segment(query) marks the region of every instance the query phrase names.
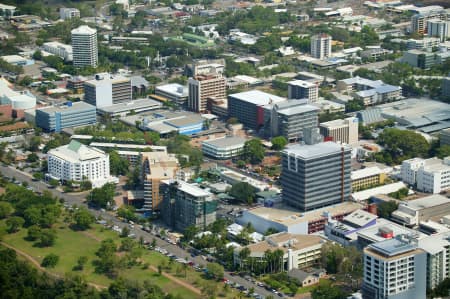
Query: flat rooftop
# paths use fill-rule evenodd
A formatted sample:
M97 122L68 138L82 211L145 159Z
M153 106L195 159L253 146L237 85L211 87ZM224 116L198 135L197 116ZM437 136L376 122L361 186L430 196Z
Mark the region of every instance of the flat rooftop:
M55 113L60 112L58 113L71 112L75 112L82 109L95 109L95 106L89 104L85 102L73 102L70 106L66 104L58 106L50 106L37 109L45 112L50 114L51 113Z
M168 185L174 182L178 183L178 189L182 191L195 197L210 197L211 200L212 193L209 192L203 189L202 189L196 185L190 184L180 180L172 181L174 180L164 180L160 182Z
M315 158L329 155L337 153L342 151L342 148L347 149L351 149L347 146L341 145L334 142L324 142L316 144L310 145L295 144L287 146L282 152L288 155L294 155L299 158L306 159L311 159Z
M274 234L266 237L266 240L253 244L246 246L252 252L256 252L263 253L267 250L275 250L279 249L286 253L290 249L294 250L294 251L308 248L314 246L322 244L324 241L322 238L316 235L306 235L292 234L285 232ZM283 246L289 242L290 246Z
M381 169L375 166L371 167L369 167L357 170L351 172L351 180L356 180L361 179L372 176L381 174L382 173L383 173Z
M208 144L215 147L220 148L224 148L242 145L244 145L247 139L242 137L236 136L232 136L234 137L227 137L219 138L211 140L206 140L201 143L204 144Z
M143 98L145 99L139 99L133 100L129 102L119 103L109 106L98 108L98 110L99 110L106 113L117 113L124 112L132 110L138 110L148 108L154 109L158 109L162 107L162 103L159 102L151 99Z
M400 204L408 207L414 210L420 210L437 206L446 204L450 204L450 199L442 195L436 194L435 194L421 198L413 200L401 202L403 203Z
M358 203L352 202L344 202L319 209L308 212L302 213L289 207L277 208L259 207L251 209L244 211L245 212L250 213L262 218L285 225L292 225L311 221L323 218L325 212L329 212L332 215L348 214L358 209L362 209L363 205Z
M234 94L230 94L229 97L230 97L256 105L261 106L267 105L272 103L276 103L286 101L286 99L278 96L261 91L257 90L252 90L248 91Z
M411 255L413 253L422 251L417 249L417 245L411 243L403 240L399 240L398 238L394 238L371 244L363 251L370 252L372 255L381 260L392 260Z
M320 110L319 108L313 105L308 104L299 102L301 100L289 100L287 101L275 104L278 107L277 112L280 114L289 116L303 113L314 112L319 112ZM275 105L267 105L268 108L271 108Z
M291 85L297 86L305 88L310 88L317 87L317 84L309 82L310 81L300 80L295 80L293 81L289 81L288 84Z
M177 83L172 83L168 84L162 85L156 87L155 89L156 91L160 91L174 96L181 97L187 97L188 95L188 88L185 86L181 85Z
M368 199L373 196L377 195L382 194L386 195L387 194L398 191L398 190L403 188L407 188L407 186L402 182L396 182L394 183L393 183L377 187L357 192L356 192L352 194L352 198L357 201L362 201Z
M376 224L367 228L362 229L356 232L357 236L362 238L368 240L372 242L379 242L387 239L380 234L380 228L388 228L392 230L394 237L399 235L406 234L415 234L419 240L427 236L426 235L415 230L405 227L383 218L377 218Z

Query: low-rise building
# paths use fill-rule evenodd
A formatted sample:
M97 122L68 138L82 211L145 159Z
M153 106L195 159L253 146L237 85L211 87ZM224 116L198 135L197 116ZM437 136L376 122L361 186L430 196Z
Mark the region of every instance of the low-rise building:
M354 117L349 117L351 118L341 119L320 123L320 132L325 138L325 140L330 140L339 143L352 144L356 144L358 141L358 130L359 122L358 118Z
M386 174L378 167L374 166L375 167L370 167L357 170L351 172L352 188L352 192L358 191L362 189L365 189L383 184L386 178Z
M59 106L52 106L36 109L35 121L37 126L48 132L59 132L66 128L70 128L93 124L96 124L96 107L84 102L68 102Z
M435 47L438 47L440 43L440 39L435 37L426 37L422 39L408 39L406 42L407 50L431 50Z
M404 182L408 184L416 187L419 191L431 193L438 193L450 189L450 156L442 160L435 157L429 159L415 158L403 161L401 167L401 177Z
M246 140L245 138L234 136L236 137L226 137L210 140L206 140L202 142L202 152L206 155L212 157L216 159L229 159L241 155L243 151Z
M361 202L369 199L373 196L381 194L385 195L391 193L395 192L399 190L408 187L402 182L397 182L389 184L388 184L368 189L361 191L355 192L351 194L352 199L358 202Z
M115 104L109 106L105 106L97 108L97 112L101 115L106 115L110 117L120 117L125 116L131 113L132 114L145 112L162 108L162 103L148 98L142 98L140 99L132 100L128 102L124 102Z
M411 50L404 52L401 61L408 64L413 67L424 69L430 69L432 66L441 64L447 60L450 56L448 52L436 52L417 50Z
M60 15L60 19L64 20L69 19L76 18L80 18L80 12L78 9L74 8L67 8L63 7L59 9Z
M43 50L47 52L57 56L65 60L66 61L72 61L73 59L73 53L72 46L70 45L65 44L58 42L54 41L52 42L47 42L42 45Z
M179 105L185 105L187 101L188 97L188 88L185 86L181 85L177 83L171 83L169 84L161 85L156 87L155 90L155 94L159 96L161 96Z
M285 232L278 233L268 236L264 241L246 246L250 251L250 258L254 258L256 262L263 261L268 250L272 251L281 250L283 254L282 270L302 269L313 266L318 265L321 258L321 247L325 242L321 237L313 235L305 235L293 234ZM240 264L239 253L243 248L242 247L235 250L234 258L235 264Z

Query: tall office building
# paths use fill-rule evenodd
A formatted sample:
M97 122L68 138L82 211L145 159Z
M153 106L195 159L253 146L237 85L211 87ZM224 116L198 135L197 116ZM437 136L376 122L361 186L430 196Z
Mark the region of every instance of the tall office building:
M354 144L358 142L358 127L359 123L358 118L354 117L350 117L345 119L340 119L322 123L320 125L320 132L327 140L327 138L335 142L349 144Z
M162 180L174 179L179 165L178 160L175 155L164 152L157 152L141 152L141 157L144 189L144 201L143 210L148 211L155 211L160 210L160 204L162 201L163 197L160 193L160 185Z
M315 144L297 144L289 146L282 152L282 167L281 180L283 201L287 204L303 211L308 211L345 201L350 198L351 190L351 148L332 142L322 142Z
M390 239L376 243L370 245L364 249L364 262L362 294L364 299L426 299L426 276L427 262L425 252L417 247L417 242L407 236L401 235L396 238Z
M318 91L319 89L318 84L306 81L300 80L294 80L296 81L292 81L288 82L288 98L291 99L307 99L311 103L316 102L318 99L319 92Z
M443 20L443 21L447 20L447 14L444 10L440 9L436 10L432 10L427 12L416 14L411 17L411 26L412 32L416 32L420 34L426 34L428 31L428 21L431 20Z
M95 68L98 64L98 52L97 37L97 33L96 29L90 28L89 26L83 25L71 31L72 40L73 56L73 65L76 67L81 67L90 66Z
M332 38L330 35L326 34L319 34L311 37L311 56L315 58L322 59L323 59L327 58L331 56L331 48Z
M428 36L433 37L437 37L439 38L441 42L445 42L448 37L449 39L450 35L450 20L445 21L445 20L436 19L432 19L427 21L427 32Z
M130 78L125 77L120 75L116 76L111 75L107 73L96 74L95 79L84 82L85 101L99 108L105 107L120 103L132 101L132 89L131 82Z
M189 79L188 84L188 109L195 112L203 112L207 110L207 99L210 98L222 99L226 99L226 79L219 74L211 74L203 75L199 75Z
M192 185L180 180L165 180L161 182L164 196L162 212L163 218L166 224L179 231L183 231L190 226L194 226L202 230L205 230L207 226L216 220L217 201L213 197L211 193L195 185Z

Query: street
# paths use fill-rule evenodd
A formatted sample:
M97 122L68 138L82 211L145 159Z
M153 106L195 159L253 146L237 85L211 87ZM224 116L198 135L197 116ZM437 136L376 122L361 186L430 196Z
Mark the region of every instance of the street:
M190 253L176 245L171 244L164 240L156 236L141 229L137 226L130 228L129 224L122 221L110 213L95 209L89 209L96 217L100 217L114 225L116 225L122 229L125 226L129 228L131 233L135 234L137 239L143 237L144 241L152 242L154 238L158 247L165 249L170 253L200 265L206 266L206 261L201 256L191 257ZM86 193L79 194L75 193L64 193L56 189L48 189L46 184L41 181L33 181L31 175L22 172L14 168L1 165L0 168L2 175L12 178L14 177L17 181L25 182L36 191L40 191L49 190L55 197L64 199L65 204L89 207L84 201ZM270 296L274 296L274 294L239 276L233 276L228 272L226 270L224 277L232 282L236 283L243 286L248 289L253 288L255 292L265 297Z

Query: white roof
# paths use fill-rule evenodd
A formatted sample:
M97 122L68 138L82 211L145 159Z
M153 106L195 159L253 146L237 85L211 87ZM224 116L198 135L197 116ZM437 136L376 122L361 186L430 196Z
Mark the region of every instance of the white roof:
M17 8L14 6L8 5L0 3L0 9L7 10L14 10Z
M18 55L5 55L0 57L2 59L8 63L10 63L10 64L24 61L28 60L23 57Z
M360 209L358 209L352 213L346 216L345 216L343 220L347 222L355 225L359 227L361 227L378 218L377 216L373 214Z
M351 180L356 180L372 176L381 174L382 173L381 169L376 166L372 166L374 167L369 167L357 170L351 172Z
M156 90L159 90L166 93L174 95L180 97L187 96L188 94L188 88L185 86L181 85L177 83L172 83L168 84L162 85L156 87Z
M387 239L379 234L379 229L383 227L387 227L393 231L394 237L399 235L406 234L406 235L415 234L417 235L419 240L427 236L426 235L417 231L402 226L391 221L387 220L383 218L377 218L377 224L361 230L356 233L357 235L369 240L375 243L376 242L384 241Z
M283 153L286 153L288 155L294 155L297 157L305 159L310 159L322 156L333 154L337 152L341 152L342 148L346 149L350 149L349 147L332 142L324 142L311 145L295 144L287 146Z
M291 85L298 86L306 88L316 87L318 85L307 81L301 80L295 80L293 81L289 81L288 84Z
M366 200L373 196L380 194L384 194L385 195L390 193L395 192L403 188L407 188L407 186L402 182L396 182L394 183L377 187L353 193L352 198L357 201L361 201Z
M95 34L97 32L96 29L88 27L87 25L83 25L79 27L72 30L71 33L73 34L77 34L81 35L85 34L88 35Z
M263 106L268 104L281 102L286 101L286 99L278 96L257 90L251 90L249 91L243 92L229 95L229 97L232 97L242 101L248 102L259 106Z
M93 160L101 158L107 157L106 153L98 149L89 147L78 142L79 141L72 140L69 144L53 149L49 151L49 155L57 157L63 160L68 161L72 163L75 163L83 161Z
M442 195L436 194L435 194L421 198L400 203L400 205L406 206L411 209L414 210L418 211L424 209L433 207L445 204L450 204L450 199Z
M211 193L203 189L202 189L195 185L187 183L183 181L177 179L178 189L195 197L207 197L212 195ZM170 180L169 180L164 181L167 183L167 182L170 183Z

